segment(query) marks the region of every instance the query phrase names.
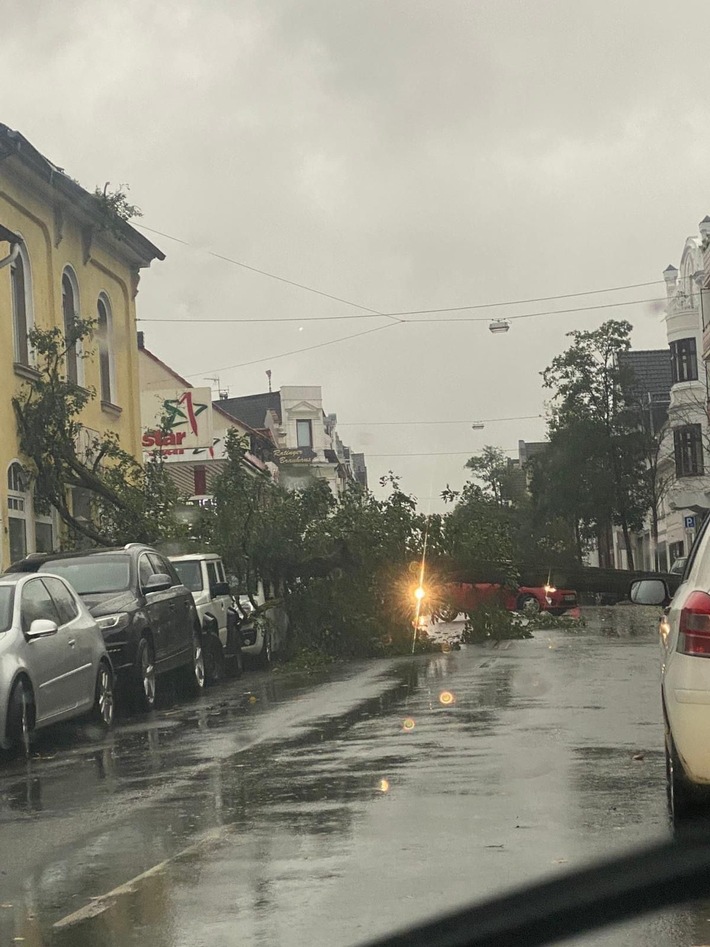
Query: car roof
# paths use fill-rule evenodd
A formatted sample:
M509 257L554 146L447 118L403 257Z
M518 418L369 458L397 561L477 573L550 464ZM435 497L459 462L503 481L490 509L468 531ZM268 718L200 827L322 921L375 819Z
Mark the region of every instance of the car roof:
M19 572L13 573L5 573L0 575L0 585L11 585L15 586L35 578L35 573ZM73 590L70 584L62 577L50 572L42 572L42 579L47 577L56 578Z
M170 556L168 557L171 562L194 561L207 561L220 560L221 558L217 553L195 553L193 554L186 554L175 556Z
M138 551L155 551L153 547L140 543L130 543L124 546L114 547L93 548L72 551L41 554L37 553L30 554L26 558L13 563L8 568L4 574L36 572L40 571L47 572L42 567L54 561L63 561L69 559L76 559L121 553L134 554Z

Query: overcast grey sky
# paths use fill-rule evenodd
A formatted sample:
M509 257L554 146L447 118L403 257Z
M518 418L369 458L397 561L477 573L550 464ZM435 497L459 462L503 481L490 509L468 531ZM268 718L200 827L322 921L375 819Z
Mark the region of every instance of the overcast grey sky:
M367 454L371 483L390 468L403 475L403 486L423 499L464 481L463 462L487 442L512 450L520 439L541 439L545 423L535 420L490 424L482 432L470 429L473 420L543 413L539 372L566 346L565 330L594 327L610 316L630 318L637 348L662 347L667 340L654 304L521 320L505 336L490 335L485 322L401 325L384 318L307 323L308 316L357 314L357 309L297 289L208 256L205 248L379 311L461 306L582 291L657 280L710 208L710 67L707 54L710 14L708 0L527 0L266 0L15 2L0 0L0 54L6 80L0 117L85 186L128 183L146 226L186 240L191 247L148 234L169 256L143 275L137 306L142 319L191 319L189 324L143 322L148 347L198 385L214 374L233 396L265 390L267 367L275 384L321 384L327 411L337 412L342 439ZM491 311L491 316L662 296L662 285L600 296ZM200 324L200 318L297 317L293 323ZM361 338L281 358L283 353L389 324ZM368 426L386 420L466 422Z

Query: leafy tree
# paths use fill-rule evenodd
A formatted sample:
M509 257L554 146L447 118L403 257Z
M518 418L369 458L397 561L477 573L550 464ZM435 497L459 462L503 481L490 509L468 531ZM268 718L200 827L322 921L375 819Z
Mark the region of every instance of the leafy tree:
M502 504L505 498L506 488L508 480L508 461L503 451L487 444L480 455L473 456L466 462L465 467L470 470L475 478L483 483L483 492L494 499L495 503Z
M632 530L640 529L649 506L647 486L645 482L645 447L643 431L639 429L638 420L629 409L626 394L633 386L628 370L619 364L619 354L630 349L631 324L625 321L609 320L596 330L570 332L571 346L542 373L545 386L553 391L551 406L549 462L548 473L552 478L547 487L548 501L558 493L576 493L577 514L586 530L602 530L612 522L621 526L629 565L633 569ZM573 443L575 451L566 446L566 442Z
M172 512L179 497L159 455L143 465L122 448L115 432L97 434L86 429L80 419L81 412L95 396L94 391L76 385L67 378L65 369L67 352L92 335L93 321L77 319L66 335L57 327L46 329L32 328L29 340L36 355L37 377L25 384L13 400L21 450L34 481L35 494L38 504L54 508L77 540L100 545L122 544L131 541L155 542L179 532ZM75 502L80 495L86 498L86 515L78 516ZM91 354L86 350L81 357L87 358Z

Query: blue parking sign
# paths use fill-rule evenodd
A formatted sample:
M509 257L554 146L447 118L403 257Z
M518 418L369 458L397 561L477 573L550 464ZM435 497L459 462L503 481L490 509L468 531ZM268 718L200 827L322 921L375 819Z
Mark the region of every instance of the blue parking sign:
M684 523L685 529L691 530L695 528L696 523L695 516L684 516Z

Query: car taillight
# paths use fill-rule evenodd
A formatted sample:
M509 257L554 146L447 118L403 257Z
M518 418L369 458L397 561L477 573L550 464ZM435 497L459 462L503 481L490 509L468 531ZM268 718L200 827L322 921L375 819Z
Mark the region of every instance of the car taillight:
M710 657L710 595L700 591L694 591L688 597L681 611L679 623L679 634L677 650L684 654Z

